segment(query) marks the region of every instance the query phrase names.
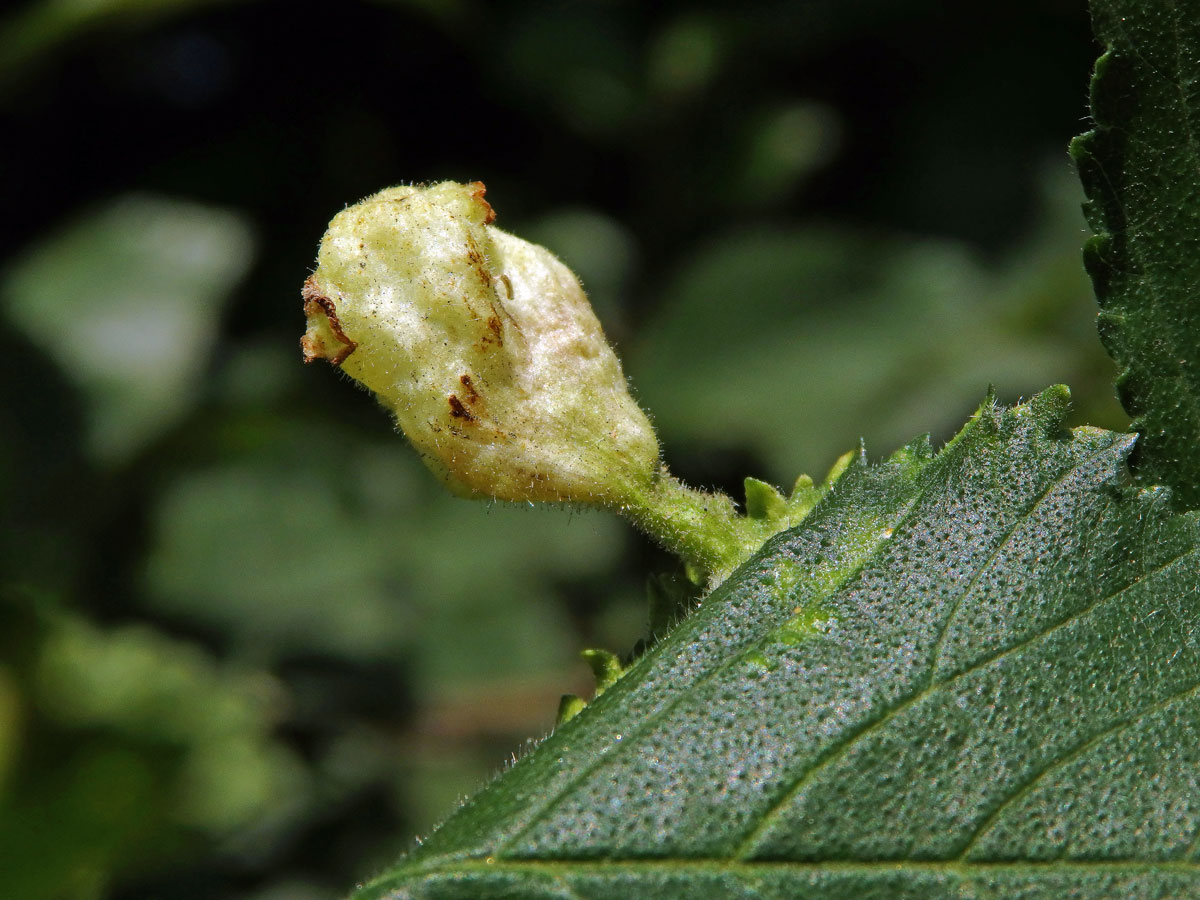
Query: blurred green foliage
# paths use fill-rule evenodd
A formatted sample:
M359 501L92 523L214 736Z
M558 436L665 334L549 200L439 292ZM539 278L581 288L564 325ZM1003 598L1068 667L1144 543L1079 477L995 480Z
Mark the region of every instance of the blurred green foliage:
M43 238L9 270L5 283L6 314L13 327L48 356L71 382L84 401L87 452L103 464L126 458L188 411L197 399L197 388L216 336L220 315L254 254L254 241L241 215L170 199L126 194L103 209L86 214L57 233Z
M1042 179L1039 214L1026 236L992 264L961 242L815 225L787 228L738 227L700 247L694 259L668 276L662 304L640 334L629 362L634 381L661 428L681 442L736 451L750 446L776 484L788 484L798 470L820 474L858 432L874 454L901 445L920 429L946 436L967 413L981 386L994 382L1004 395L1028 397L1055 380L1077 385L1076 405L1086 422L1119 422L1105 384L1109 363L1094 341L1091 286L1078 260L1080 189L1065 167L1056 166Z
M801 470L817 476L863 436L875 458L922 431L944 440L994 383L1005 402L1061 380L1075 388L1078 421L1123 428L1078 252L1084 229L1064 144L1078 128L1093 51L1082 3L1024 3L1001 11L945 8L916 0L745 4L344 3L26 3L0 21L0 111L10 135L0 186L11 207L0 275L0 314L7 336L0 407L0 883L28 898L333 898L385 863L551 722L560 693L589 691L583 647L628 651L645 632L645 579L674 564L608 515L473 504L443 496L370 399L324 368L299 366L299 290L326 222L343 204L401 180L484 179L504 228L552 247L580 273L679 474L736 493L747 474L789 486ZM285 36L280 24L301 21L317 34Z

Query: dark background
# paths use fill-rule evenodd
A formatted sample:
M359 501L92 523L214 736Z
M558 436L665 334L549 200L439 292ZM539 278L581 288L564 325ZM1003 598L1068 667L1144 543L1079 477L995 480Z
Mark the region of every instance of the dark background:
M1075 388L1076 421L1123 428L1078 252L1085 232L1065 143L1085 126L1087 77L1096 52L1082 3L1026 0L1002 6L873 0L756 3L532 2L25 2L0 20L0 192L5 204L0 281L0 528L0 884L11 898L335 898L386 864L551 723L559 694L589 689L577 651L595 645L626 653L644 632L646 578L675 564L609 514L478 505L443 497L373 401L326 367L299 365L300 291L326 221L344 205L395 182L483 179L502 227L553 248L579 272L679 475L735 494L748 473L788 486L803 471L818 477L862 436L877 459L924 430L945 441L993 385L1006 403L1060 380Z

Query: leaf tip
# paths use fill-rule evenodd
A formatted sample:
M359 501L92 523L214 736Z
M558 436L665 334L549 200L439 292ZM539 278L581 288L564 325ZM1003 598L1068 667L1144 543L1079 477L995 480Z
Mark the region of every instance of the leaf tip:
M1032 398L1028 405L1029 410L1047 434L1060 434L1064 429L1065 421L1070 409L1071 393L1069 387L1063 384L1059 384L1047 388Z
M584 700L577 695L568 693L561 696L556 718L556 727L560 726L571 720L585 708L586 704Z
M595 680L595 692L598 696L614 684L624 673L625 669L616 655L606 650L594 648L582 650L580 656L591 670Z
M749 518L761 520L773 520L780 519L787 512L787 501L777 489L771 485L758 479L747 476L744 480L744 488L746 504L746 514Z

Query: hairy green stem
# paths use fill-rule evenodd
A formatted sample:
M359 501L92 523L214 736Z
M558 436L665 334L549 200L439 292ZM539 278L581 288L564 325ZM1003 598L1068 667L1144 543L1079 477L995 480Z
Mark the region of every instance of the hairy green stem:
M701 491L688 486L668 472L664 466L650 483L632 492L617 509L637 526L683 560L693 581L718 580L734 568L762 543L763 524L740 515L733 500L725 494Z

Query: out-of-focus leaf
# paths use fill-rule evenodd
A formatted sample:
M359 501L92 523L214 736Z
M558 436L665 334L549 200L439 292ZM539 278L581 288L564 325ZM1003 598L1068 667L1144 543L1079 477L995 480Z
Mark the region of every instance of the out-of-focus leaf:
M729 173L726 191L732 206L769 205L787 198L799 183L833 158L840 138L840 126L835 112L826 105L811 101L797 101L789 103L772 105L758 112L748 134L747 145L737 169Z
M1013 410L985 405L964 431L937 456L919 439L876 466L859 456L803 523L773 540L602 695L469 803L407 859L354 896L382 900L483 897L582 898L958 898L968 895L1037 898L1192 897L1200 887L1195 861L1200 814L1196 772L1200 643L1192 626L1200 612L1200 521L1170 514L1161 490L1129 494L1120 488L1132 437L1088 427L1065 433L1066 390L1058 387Z
M43 605L25 605L3 607L7 651L17 663L17 680L4 679L3 735L17 767L0 787L0 881L7 895L30 900L101 896L114 875L150 868L204 836L223 839L252 830L257 844L266 846L304 812L310 799L309 774L299 759L272 734L287 698L282 685L265 675L220 664L192 644L170 639L142 625L100 630L79 616ZM11 714L23 707L23 728L10 728Z
M1092 387L1081 403L1093 422L1119 427L1124 419L1108 395L1105 355L1086 338L1092 300L1087 281L1078 264L1077 188L1065 170L1048 181L1044 219L1031 238L998 268L990 268L960 244L823 228L731 233L695 254L665 288L667 300L631 350L627 366L642 401L652 410L668 455L689 445L751 447L765 459L775 484L790 484L798 472L822 471L861 436L872 446L896 446L923 424L942 437L991 383L1003 397L1029 396L1045 383L1075 377Z
M1108 50L1096 63L1091 102L1096 129L1076 139L1071 148L1089 199L1085 209L1096 236L1088 243L1085 257L1102 309L1099 322L1102 341L1121 369L1117 384L1124 405L1143 436L1134 467L1147 482L1171 485L1184 508L1200 505L1200 303L1196 302L1200 273L1200 150L1195 137L1200 130L1200 5L1193 2L1147 3L1140 0L1095 0L1092 5L1094 29Z
M246 221L236 213L163 197L137 195L124 197L81 218L39 244L13 266L0 286L0 295L10 321L57 362L87 399L88 448L101 462L121 461L189 411L198 391L223 306L250 264L255 244Z
M344 433L282 425L265 437L258 449L220 466L179 477L161 501L145 575L150 603L179 616L232 630L244 651L259 659L310 651L358 659L394 659L412 667L422 688L440 692L484 680L562 670L578 665L553 580L604 573L621 547L622 527L608 515L477 503L448 497L400 440L369 441Z
M657 93L672 99L691 96L706 87L719 72L727 48L719 18L702 13L687 12L667 24L655 37L649 49L647 63L647 80L649 87Z
M197 648L171 640L146 627L132 626L106 634L72 616L57 619L37 663L34 684L39 710L65 728L111 730L145 742L163 741L183 749L183 763L172 786L171 820L220 833L263 816L276 816L301 799L297 794L300 771L297 760L270 739L270 730L284 701L280 686L262 676L223 670Z

